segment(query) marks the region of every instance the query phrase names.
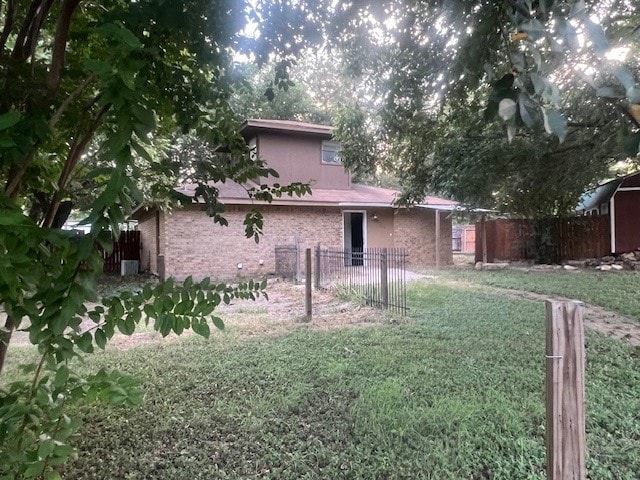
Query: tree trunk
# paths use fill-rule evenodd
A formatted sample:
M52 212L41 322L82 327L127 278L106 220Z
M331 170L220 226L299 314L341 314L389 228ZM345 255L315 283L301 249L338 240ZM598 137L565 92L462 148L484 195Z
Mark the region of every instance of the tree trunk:
M17 324L16 323L15 318L8 314L5 324L4 329L0 333L0 373L2 373L3 368L5 361L7 350L14 330Z

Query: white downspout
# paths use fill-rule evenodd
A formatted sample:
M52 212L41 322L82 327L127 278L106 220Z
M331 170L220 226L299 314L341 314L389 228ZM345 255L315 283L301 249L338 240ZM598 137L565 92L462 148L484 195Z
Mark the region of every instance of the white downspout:
M610 200L610 206L609 210L610 216L610 226L611 248L611 252L616 254L616 241L615 218L615 191Z

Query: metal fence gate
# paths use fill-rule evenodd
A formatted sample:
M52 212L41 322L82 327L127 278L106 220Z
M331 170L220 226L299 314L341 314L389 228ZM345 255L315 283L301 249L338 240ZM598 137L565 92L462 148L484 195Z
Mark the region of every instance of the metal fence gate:
M387 248L347 249L326 248L318 246L315 250L314 281L316 289L334 286L341 286L363 298L366 304L383 309L387 309L405 315L408 311L406 300L406 266L408 254L404 249Z

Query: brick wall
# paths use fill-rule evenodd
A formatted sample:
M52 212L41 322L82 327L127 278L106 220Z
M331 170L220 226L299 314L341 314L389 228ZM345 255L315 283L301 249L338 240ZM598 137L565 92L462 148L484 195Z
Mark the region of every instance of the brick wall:
M231 279L237 277L258 277L275 272L275 246L280 245L290 245L299 244L301 253L306 248L313 248L319 241L324 245L342 245L342 215L339 208L309 208L274 206L266 206L261 209L264 217L264 234L257 245L253 239L246 239L243 224L246 207L229 207L225 215L230 225L223 227L214 223L212 219L196 207L176 210L166 218L165 265L167 275L179 279L192 275L198 279L207 276L223 279ZM242 269L238 268L238 264L242 264Z
M410 267L434 266L436 262L435 221L435 210L412 208L398 210L394 219L394 239L396 248L405 248L408 252L408 263ZM441 225L440 230L440 265L453 264L451 235L452 223L450 218L446 218L447 214L441 213L440 218Z
M225 214L230 226L224 227L217 224L196 206L175 210L160 222L160 254L165 254L166 275L180 280L192 275L197 278L208 276L219 279L254 278L275 273L275 246L299 244L301 271L304 271L304 252L306 248L314 248L319 241L323 246L340 247L343 241L343 214L339 207L306 207L266 206L261 208L264 218L264 234L258 243L245 237L243 221L248 207L230 206ZM391 228L393 247L404 248L408 251L410 268L435 265L435 211L415 208L399 210L388 218L393 224ZM142 261L143 268L157 274L156 257L155 214L140 220L139 227L143 240ZM451 235L451 219L447 219L445 214L441 214L441 249L440 264L452 264ZM380 221L387 221L387 216L379 214Z

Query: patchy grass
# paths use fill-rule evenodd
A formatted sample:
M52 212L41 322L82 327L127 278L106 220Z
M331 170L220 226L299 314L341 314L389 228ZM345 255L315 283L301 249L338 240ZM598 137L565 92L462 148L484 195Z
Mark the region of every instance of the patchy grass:
M384 479L544 479L544 306L539 302L507 298L499 293L419 281L408 288L413 317L398 324L322 331L309 328L279 329L279 335L242 336L216 332L209 341L193 337L96 354L82 367L92 371L104 366L124 371L142 379L145 398L143 407L133 410L95 405L79 410L85 422L77 441L79 459L65 470L65 478L84 479L112 478L231 479L258 478L281 479L315 478ZM587 336L587 416L589 477L595 479L636 480L640 477L640 350L589 332ZM27 358L31 350L17 348L15 360ZM248 307L241 307L239 317L251 317ZM264 316L259 305L254 312L256 319Z
M580 300L592 305L597 305L640 320L640 272L630 271L601 272L594 270L564 271L565 270L540 271L521 269L510 269L499 271L476 271L471 268L464 269L443 269L437 272L430 272L442 278L509 289L530 291L536 293L560 296Z

